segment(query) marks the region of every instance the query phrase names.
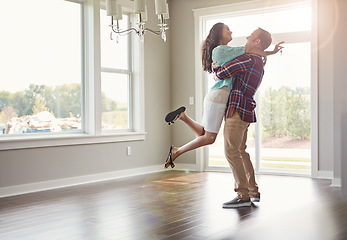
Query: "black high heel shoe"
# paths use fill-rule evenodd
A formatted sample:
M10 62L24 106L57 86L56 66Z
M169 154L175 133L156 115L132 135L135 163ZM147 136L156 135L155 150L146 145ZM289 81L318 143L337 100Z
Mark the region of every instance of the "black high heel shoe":
M174 123L179 117L181 113L185 111L187 109L183 106L169 113L165 116L165 121L170 125Z
M172 148L175 146L172 146L174 145L170 146L169 153L164 165L165 168L167 168L170 166L167 166L168 158L169 160L169 165L172 167L170 168L174 168L175 166L175 165L172 160L171 156L172 152L171 154Z

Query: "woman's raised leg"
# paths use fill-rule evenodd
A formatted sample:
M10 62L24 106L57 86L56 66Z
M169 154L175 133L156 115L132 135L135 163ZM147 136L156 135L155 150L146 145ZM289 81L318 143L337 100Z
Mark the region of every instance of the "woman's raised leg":
M205 134L205 132L204 127L195 121L185 114L185 112L182 112L179 117L178 119L179 119L185 123L186 123L189 128L197 135L195 136L201 136Z
M177 147L173 147L171 151L171 158L172 162L178 157L182 154L189 151L196 149L203 146L209 145L214 143L218 133L214 133L205 131L204 133L206 134L199 136L193 140L182 146L178 148ZM166 168L170 165L168 160L165 165Z

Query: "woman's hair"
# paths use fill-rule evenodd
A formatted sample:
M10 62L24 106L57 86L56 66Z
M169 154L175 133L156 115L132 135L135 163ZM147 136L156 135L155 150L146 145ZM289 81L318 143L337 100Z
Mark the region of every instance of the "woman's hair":
M209 34L205 40L202 47L202 62L203 70L208 72L211 73L212 71L211 67L212 61L212 50L220 44L221 37L224 24L219 22L219 23L214 24L209 33Z

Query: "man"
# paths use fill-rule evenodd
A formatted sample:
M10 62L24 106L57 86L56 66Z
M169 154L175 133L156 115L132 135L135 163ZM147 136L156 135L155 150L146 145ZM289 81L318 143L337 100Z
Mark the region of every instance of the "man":
M255 110L256 104L254 100L255 93L261 83L264 72L264 65L262 57L259 55L246 53L221 67L217 65L212 64L212 68L215 69L215 74L218 79L228 78L234 76L233 87L230 93L226 113L226 117L224 129L224 142L225 154L233 173L235 180L235 190L237 197L230 201L223 204L223 208L234 208L238 207L251 206L252 202L260 202L260 194L258 190L258 186L255 180L254 171L249 155L246 151L247 134L250 123L256 122ZM258 27L251 35L247 37L246 49L259 49L263 51L270 46L272 39L270 33Z

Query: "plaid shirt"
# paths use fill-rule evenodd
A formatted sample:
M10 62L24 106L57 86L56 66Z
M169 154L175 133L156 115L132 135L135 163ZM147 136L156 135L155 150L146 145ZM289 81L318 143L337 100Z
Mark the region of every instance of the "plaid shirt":
M256 103L254 97L256 91L261 83L264 72L264 67L262 58L258 55L252 54L244 54L223 66L216 71L216 76L221 79L228 78L232 76L234 77L233 87L231 91L229 96L227 109L226 114L226 119L232 116L235 110L239 113L240 116L243 121L251 123L256 122L256 118L255 111Z

